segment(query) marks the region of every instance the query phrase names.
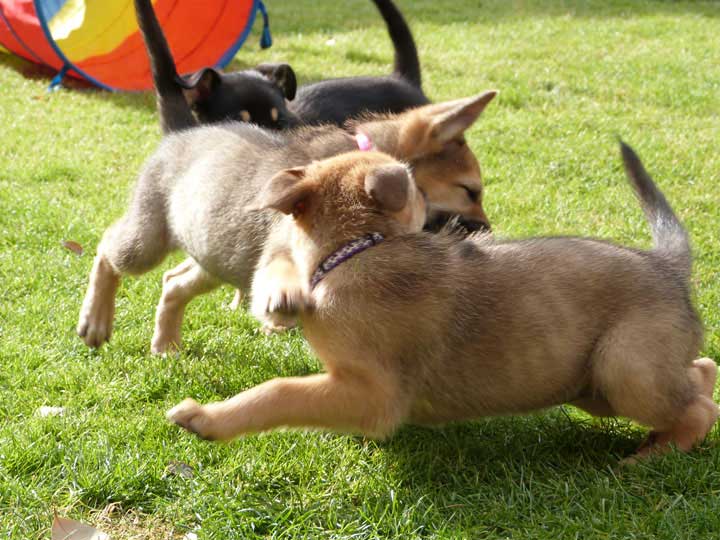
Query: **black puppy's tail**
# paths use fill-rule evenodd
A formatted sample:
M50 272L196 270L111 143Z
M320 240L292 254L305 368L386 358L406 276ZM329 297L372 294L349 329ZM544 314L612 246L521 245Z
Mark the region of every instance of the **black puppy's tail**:
M676 270L680 272L685 279L689 279L691 268L691 252L688 234L682 225L662 193L657 187L632 148L620 140L621 150L626 172L638 196L651 229L655 251L669 261Z
M154 11L150 0L134 0L137 21L150 59L152 75L157 97L157 104L163 133L167 134L192 127L198 124L185 98L173 58L164 34Z
M401 13L391 0L373 0L385 22L395 50L394 65L393 73L400 76L408 82L419 89L421 88L421 71L416 46L411 31Z

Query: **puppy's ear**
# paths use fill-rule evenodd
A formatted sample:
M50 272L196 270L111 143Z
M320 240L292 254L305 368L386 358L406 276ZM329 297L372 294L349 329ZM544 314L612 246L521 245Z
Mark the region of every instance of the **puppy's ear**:
M441 104L430 123L431 131L431 138L441 143L447 142L457 137L461 134L475 122L486 106L497 95L497 91L491 90L479 95L450 102Z
M316 185L305 178L306 167L297 167L281 171L269 180L258 197L253 209L273 209L296 216L303 214L307 207L308 199L315 193Z
M222 82L220 73L212 68L206 68L187 77L179 77L175 80L182 88L186 100L191 107L208 100L211 95Z
M288 64L264 63L257 66L254 68L274 84L281 89L286 99L293 100L296 94L297 86L296 76L292 68Z
M366 193L385 210L392 212L397 212L403 209L407 205L411 179L405 166L398 164L379 166L366 175L364 184Z

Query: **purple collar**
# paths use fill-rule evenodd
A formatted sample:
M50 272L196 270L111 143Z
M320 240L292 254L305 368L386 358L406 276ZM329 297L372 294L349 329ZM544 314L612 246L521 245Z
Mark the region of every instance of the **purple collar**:
M311 277L310 285L312 289L333 269L349 259L365 250L382 242L385 238L379 233L371 233L352 241L337 250L322 261Z

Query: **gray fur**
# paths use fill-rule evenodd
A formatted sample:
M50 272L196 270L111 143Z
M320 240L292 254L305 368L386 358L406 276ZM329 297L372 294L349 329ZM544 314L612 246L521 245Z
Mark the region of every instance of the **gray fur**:
M197 261L210 275L241 289L247 289L269 228L275 221L274 213L251 210L256 197L269 178L286 168L302 165L353 148L356 142L350 135L336 128L304 128L291 132L271 132L246 123L233 122L214 126L203 126L167 136L141 172L126 216L108 230L103 240L103 247L113 266L119 273L142 273L159 263L169 251L180 249Z

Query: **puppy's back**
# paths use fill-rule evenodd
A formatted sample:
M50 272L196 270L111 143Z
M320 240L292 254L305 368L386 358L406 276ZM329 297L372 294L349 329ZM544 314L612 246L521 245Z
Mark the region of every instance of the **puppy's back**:
M413 422L429 423L503 413L522 412L570 401L589 383L588 366L598 339L614 325L629 316L647 319L649 329L663 317L682 327L688 349L698 348L699 321L688 299L688 291L667 285L667 275L652 253L623 248L609 243L579 238L548 238L495 244L487 236L460 242L447 236L432 237L422 234L391 239L357 256L357 264L368 271L338 267L317 287L318 313L303 321L307 337L317 350L343 346L326 357L362 364L378 354L383 365L414 398ZM349 335L365 336L361 343L352 343L353 354L347 354Z

